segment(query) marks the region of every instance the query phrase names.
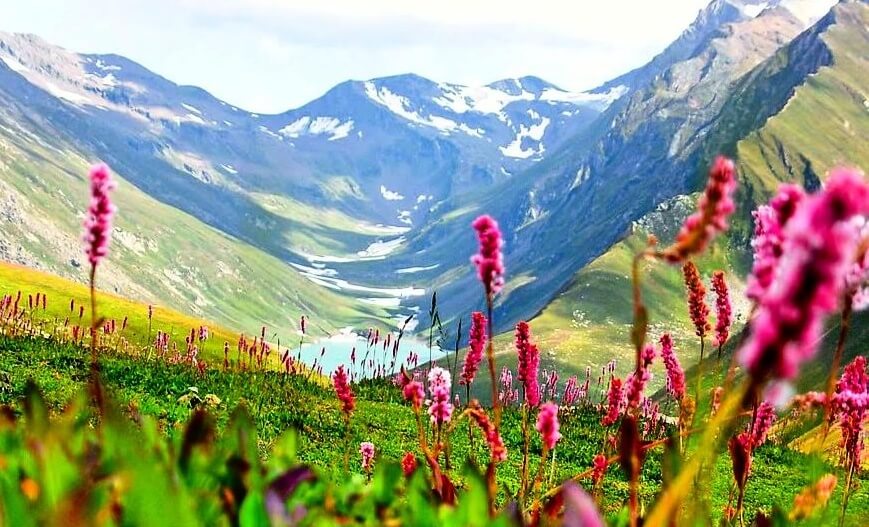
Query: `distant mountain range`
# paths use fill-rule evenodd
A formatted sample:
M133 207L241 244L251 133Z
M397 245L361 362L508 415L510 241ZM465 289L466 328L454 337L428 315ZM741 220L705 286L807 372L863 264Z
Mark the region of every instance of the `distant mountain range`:
M479 87L439 83L412 74L339 84L306 106L277 115L253 115L197 88L177 85L121 56L70 53L31 35L0 34L0 257L81 280L77 217L84 201L83 171L90 160L105 159L123 180L117 247L102 279L119 292L209 317L240 329L269 325L285 329L306 312L327 332L349 325L358 327L427 310L430 293L437 290L444 319L463 316L481 304L468 261L476 243L468 225L477 213L493 213L507 232L508 283L497 307L500 330L570 297L577 306L592 299L573 296L583 269L618 248L648 213L699 188L705 165L717 151L739 156L746 205L767 196L776 180L820 181L826 169L839 161L869 166L864 137L869 137L867 30L869 7L862 1L801 0L713 0L677 40L647 64L585 93L568 92L534 76L503 80ZM734 263L749 231L745 226L732 240ZM583 327L604 327L613 313L602 312ZM793 115L795 103L822 122Z

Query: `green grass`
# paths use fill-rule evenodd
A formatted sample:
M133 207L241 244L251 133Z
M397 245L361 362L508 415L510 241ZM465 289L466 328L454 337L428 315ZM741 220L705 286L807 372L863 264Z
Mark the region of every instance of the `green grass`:
M158 330L168 333L173 341L180 345L184 344L184 338L191 330L204 325L209 328L210 339L201 350L207 361L223 361L223 342L229 342L233 350L238 339L238 334L211 322L161 307L155 307L149 325L148 314L148 305L105 292L98 292L99 317L116 321L119 335L128 341L133 349L141 349L151 344ZM90 299L88 287L49 274L18 266L0 263L0 296L7 294L15 297L20 290L22 294L21 307L28 308L28 295L43 294L47 296L46 309L37 308L34 316L48 334L61 327L68 318L70 327L77 325L86 328L90 327ZM120 335L120 326L125 316L128 320L127 329ZM83 318L79 319L79 306L85 306ZM70 301L74 302L74 309L70 311Z
M214 369L200 375L188 367L147 360L107 351L101 357L102 378L109 394L123 412L131 416L148 416L155 420L163 434L180 441L191 412L190 404L179 400L194 385L201 396L214 393L221 403L210 410L220 436L229 424L234 409L241 404L254 416L249 430L257 432L259 456L269 457L289 428L297 431L296 449L300 461L312 464L331 478L341 478L344 437L352 444L352 472L359 472L357 448L360 441L372 441L378 448L380 463L400 459L406 451L418 453L413 413L400 399L398 390L385 381L370 381L354 387L358 400L349 436L345 435L340 408L330 389L297 377L286 378L274 372L222 372ZM30 379L42 388L50 412L57 417L84 387L88 377L88 350L43 339L12 339L0 337L0 402L19 409ZM747 518L759 510L769 511L774 504L787 509L799 489L834 469L819 459L774 445L759 449L747 493ZM563 439L557 448L556 482L590 468L592 457L600 451L603 434L596 410L583 409L561 415ZM510 457L498 470L502 491L516 490L521 447L520 418L515 410L506 411L502 432ZM707 496L713 515L718 516L727 502L731 480L728 456L723 453L715 466ZM461 468L470 451L475 459L484 460L486 455L478 436L473 450L469 447L464 424L452 435L451 446L455 480L461 485L465 480ZM618 467L611 467L604 484L606 510L616 515L626 499L627 485ZM646 462L642 480L643 500L650 503L661 481L661 456L654 452ZM864 483L851 498L848 526L860 526L869 516L869 488ZM535 467L540 453L539 439L533 437L531 452ZM834 518L839 496L835 495L828 513Z

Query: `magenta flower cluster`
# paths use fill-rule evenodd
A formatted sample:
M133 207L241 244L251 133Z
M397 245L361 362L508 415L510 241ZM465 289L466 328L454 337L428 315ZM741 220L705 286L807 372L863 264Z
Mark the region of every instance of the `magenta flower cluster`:
M451 378L448 371L440 367L434 367L429 372L428 377L430 397L428 412L431 418L432 423L439 425L450 421L454 407L450 401L451 383Z
M482 312L473 312L471 319L471 327L469 335L469 349L466 355L461 376L460 385L469 385L473 382L483 357L484 350L487 340L486 328L487 320L485 316Z
M735 209L732 195L737 185L736 180L735 167L733 161L720 155L715 160L710 170L706 188L698 203L698 210L686 219L676 239L676 243L663 254L670 262L680 262L692 254L702 252L713 238L718 234L726 230L728 226L728 219Z
M838 383L832 403L834 414L838 419L842 430L842 444L848 462L856 466L861 458L864 440L864 427L869 415L869 371L867 371L867 360L865 356L859 355L845 369Z
M480 252L472 257L472 263L477 267L478 277L484 286L487 297L497 294L504 285L504 268L502 252L503 240L498 224L491 216L483 215L475 219L472 225L477 232Z
M363 470L367 473L369 473L373 470L373 466L375 453L375 446L370 442L361 442L360 447L361 461Z
M669 333L665 333L660 337L659 341L661 348L661 356L664 363L667 375L667 390L676 400L681 401L684 397L686 389L686 380L684 371L675 353L673 341Z
M540 408L535 429L540 433L543 444L546 448L550 450L554 448L556 444L562 437L559 431L560 426L557 415L558 413L558 406L551 402L546 402Z
M755 221L754 232L752 243L754 254L752 271L748 278L746 295L750 300L758 301L763 298L773 281L777 267L783 251L784 233L784 228L793 216L797 208L806 196L804 190L797 185L785 184L780 187L778 192L767 205L762 205L752 213Z
M90 202L87 209L84 224L84 232L85 252L92 267L96 267L107 255L112 233L112 222L116 209L111 200L109 193L117 187L112 178L108 166L104 164L93 165L89 172L90 186Z
M721 347L727 342L732 321L732 307L728 288L723 271L718 270L713 273L712 280L712 288L715 295L716 320L714 345Z
M347 374L343 365L340 365L331 377L336 395L342 405L342 410L348 418L355 408L355 398L349 383Z
M539 352L537 346L531 342L531 332L530 327L527 322L521 321L516 325L515 334L515 346L518 358L517 376L519 381L522 385L524 393L525 401L531 407L537 406L540 402L539 371Z
M855 256L857 238L852 218L869 213L869 187L856 170L836 169L831 174L824 189L804 200L785 227L782 245L782 255L777 264L773 282L758 303L757 313L751 324L749 339L739 352L739 360L755 378L791 379L796 376L802 363L814 357L823 327L824 317L836 309L844 289L846 273Z
M649 368L655 358L656 352L654 346L650 345L646 345L642 351L641 356L640 369L632 372L626 380L626 392L625 396L627 406L632 409L638 409L642 401L644 389L651 378L651 374Z
M610 426L616 422L624 407L624 392L622 380L617 377L612 377L607 394L607 411L600 423L604 426Z
M476 423L481 430L483 434L490 451L492 462L497 463L504 462L507 458L507 451L502 438L498 430L490 420L487 415L480 407L471 409L470 416Z

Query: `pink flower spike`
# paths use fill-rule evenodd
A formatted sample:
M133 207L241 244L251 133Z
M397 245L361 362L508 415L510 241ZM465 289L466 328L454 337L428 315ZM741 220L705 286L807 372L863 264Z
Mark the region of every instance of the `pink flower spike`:
M507 460L507 451L499 432L492 423L483 409L475 403L470 410L470 416L481 430L490 449L491 461L494 463L499 463Z
M117 187L112 178L108 166L104 164L97 164L90 168L89 177L91 186L90 191L90 202L87 209L84 222L84 232L85 252L89 261L94 268L107 256L112 232L112 222L116 209L111 200L109 193Z
M774 280L778 261L782 253L782 245L784 238L784 228L793 216L799 205L806 197L805 191L797 185L785 184L780 187L778 192L767 205L760 206L752 215L755 221L754 236L751 244L754 251L753 267L747 281L746 297L756 302L762 298Z
M728 219L735 209L732 195L737 185L735 167L733 161L723 156L718 156L710 169L706 188L697 205L697 211L686 219L673 245L664 251L665 258L674 263L681 262L693 254L701 253L713 238L728 228Z
M531 342L531 332L530 327L527 322L521 321L516 325L515 336L515 346L518 358L518 380L523 385L525 401L529 406L537 406L540 402L540 392L538 375L539 373L539 352L537 346Z
M486 316L481 312L474 312L472 315L472 320L469 338L469 349L466 355L461 376L460 385L469 385L473 382L483 357L484 351L487 341L486 327L487 321Z
M605 427L614 424L617 420L624 406L624 393L622 380L614 376L611 380L607 396L608 403L607 412L600 423Z
M776 269L774 281L758 304L756 314L751 323L749 338L738 354L739 361L758 382L769 380L790 380L797 376L801 365L815 356L825 317L837 309L845 290L845 280L849 266L854 260L859 240L852 219L869 213L869 187L857 171L849 169L834 169L822 190L804 200L785 227L782 254Z
M433 367L428 374L429 388L431 399L428 410L432 423L439 425L449 422L454 408L450 401L451 383L451 378L448 371L439 367Z
M688 261L683 266L684 281L688 292L688 299L689 315L695 328L695 334L702 339L711 328L711 326L708 321L709 309L705 302L706 290L696 265L692 262Z
M551 402L546 402L540 408L536 425L536 429L541 435L542 441L546 448L550 450L554 448L556 444L562 437L559 431L560 426L557 415L558 411L558 406Z
M471 261L477 267L478 277L484 287L487 297L497 294L504 285L504 269L502 252L503 240L498 224L491 216L481 215L471 224L477 232L479 247L479 252L472 257Z
M362 467L365 472L370 474L373 469L373 465L375 453L375 448L372 442L362 442L360 445L360 452L362 459Z
M417 467L417 459L411 452L407 452L403 458L401 463L403 472L406 477L411 477L415 471Z
M731 323L732 309L728 287L725 281L724 272L719 270L714 272L712 278L712 288L716 296L716 312L715 343L719 347L723 346L728 340Z
M348 418L349 418L355 407L355 397L349 384L348 377L343 365L339 365L339 366L332 376L333 385L337 396L342 405L342 410Z
M661 356L664 363L668 379L667 388L668 392L678 401L682 401L685 394L686 384L685 373L675 353L672 337L667 332L661 336L659 341L661 348Z

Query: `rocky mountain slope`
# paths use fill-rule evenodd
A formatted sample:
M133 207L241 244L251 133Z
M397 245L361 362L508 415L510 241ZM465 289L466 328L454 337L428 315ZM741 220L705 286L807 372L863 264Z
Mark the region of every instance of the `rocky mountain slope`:
M731 278L731 286L739 295L749 263L750 211L767 200L781 181L795 181L810 188L819 186L832 166L842 164L869 167L869 146L864 138L869 136L869 87L864 79L869 78L869 7L863 2L846 2L836 7L820 21L739 80L716 120L716 130L702 149L709 152L723 150L736 155L740 177L737 212L730 235L720 241L697 263L707 280L713 269L724 269ZM623 357L629 357L628 328L630 323L629 296L630 258L641 248L648 233L653 233L668 241L682 218L692 209L695 195L670 199L632 225L632 233L574 275L571 282L533 321L554 365L579 370L587 364L598 364L621 348ZM650 299L653 333L675 332L679 346L691 356L697 345L688 319L680 270L660 263L644 269L646 298ZM748 306L736 304L736 311L744 322Z

